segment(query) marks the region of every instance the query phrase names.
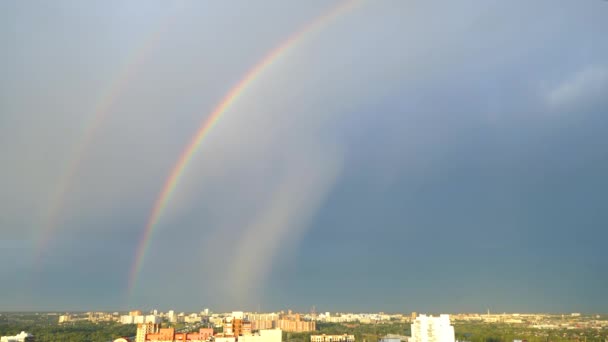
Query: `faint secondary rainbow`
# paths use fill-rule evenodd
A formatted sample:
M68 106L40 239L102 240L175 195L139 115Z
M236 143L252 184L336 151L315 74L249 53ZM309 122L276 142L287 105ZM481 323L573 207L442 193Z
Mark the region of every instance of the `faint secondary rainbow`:
M180 181L183 174L203 140L225 112L234 104L251 83L252 83L269 67L306 36L310 33L319 30L333 19L353 8L359 1L354 0L343 2L317 18L292 35L272 50L261 60L250 69L245 75L223 98L208 117L203 121L195 135L181 154L165 182L148 219L137 248L135 258L129 275L128 292L130 297L134 289L137 278L142 266L154 229Z
M47 249L56 230L59 216L63 208L66 197L70 190L72 180L75 178L87 151L91 145L97 132L111 111L112 106L124 91L126 87L133 78L138 68L144 61L151 51L156 47L161 36L172 24L177 17L174 13L162 22L160 28L154 31L144 43L132 51L126 59L126 63L119 71L114 79L95 105L91 119L87 122L62 176L57 185L56 191L53 195L50 206L44 217L41 230L38 236L35 252L35 262L39 264Z

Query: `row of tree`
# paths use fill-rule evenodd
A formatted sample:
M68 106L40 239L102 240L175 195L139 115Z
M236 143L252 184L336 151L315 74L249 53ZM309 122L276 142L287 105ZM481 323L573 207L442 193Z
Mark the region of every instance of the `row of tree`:
M0 336L11 335L17 334L21 331L26 331L33 334L37 342L88 342L111 341L119 337L132 336L136 334L136 325L124 325L116 323L100 323L96 324L87 322L79 322L71 324L65 324L59 325L55 324L15 323L6 323L0 323Z

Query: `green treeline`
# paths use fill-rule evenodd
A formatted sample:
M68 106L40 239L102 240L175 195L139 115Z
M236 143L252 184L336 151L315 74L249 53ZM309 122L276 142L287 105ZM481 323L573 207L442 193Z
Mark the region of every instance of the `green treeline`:
M530 342L564 342L568 341L593 342L601 342L608 341L608 330L597 330L587 329L567 330L563 329L542 330L515 325L496 323L459 323L454 323L456 339L460 341L479 342L511 342L515 340L526 340ZM377 342L379 338L388 334L411 335L410 324L393 322L380 324L363 324L317 323L317 331L313 334L355 334L355 342ZM289 333L283 332L283 340L289 342L310 342L310 333Z
M112 341L118 337L135 336L137 329L135 325L126 325L115 323L100 323L96 324L87 322L74 323L58 325L57 323L51 324L32 324L10 323L0 323L0 336L15 335L22 331L26 331L35 335L36 342L79 342L88 341L95 342Z
M526 327L519 325L499 323L454 323L456 338L461 341L480 342L511 342L514 340L526 340L529 342L560 342L573 341L604 342L608 337L608 330L578 329L573 330L561 329L539 329Z

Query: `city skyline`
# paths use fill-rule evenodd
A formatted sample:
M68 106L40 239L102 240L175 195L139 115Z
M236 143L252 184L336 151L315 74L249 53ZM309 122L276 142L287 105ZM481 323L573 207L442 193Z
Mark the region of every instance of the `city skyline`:
M287 3L273 0L253 3L155 2L111 1L101 3L8 1L0 3L0 38L5 52L0 68L0 255L0 311L72 311L210 307L219 310L308 310L313 306L348 312L486 312L605 312L608 305L607 197L608 147L608 4L604 1L466 1L444 4L422 1L363 1Z
M447 314L431 315L413 312L406 314L360 314L346 313L334 315L329 313L298 314L292 311L277 313L257 313L238 311L216 314L207 309L191 314L155 310L147 314L139 310L131 311L127 314L98 312L63 314L25 314L14 313L2 314L3 323L0 327L0 335L5 332L2 340L19 342L55 339L59 337L76 341L87 340L123 342L133 341L138 342L279 342L283 341L314 342L350 342L371 340L381 342L440 342L461 341L467 338L477 341L484 341L490 338L515 342L529 340L540 342L547 339L568 342L574 340L588 339L604 341L608 324L607 315L587 315L579 313L572 313L565 315L533 314L461 314L451 315ZM26 320L29 328L35 334L18 329Z

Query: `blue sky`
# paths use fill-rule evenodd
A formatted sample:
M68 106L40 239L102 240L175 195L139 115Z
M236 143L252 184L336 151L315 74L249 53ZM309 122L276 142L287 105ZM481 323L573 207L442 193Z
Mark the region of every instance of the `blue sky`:
M0 38L3 48L0 89L0 259L0 302L3 310L117 310L137 307L186 310L279 309L322 310L452 312L606 311L608 279L607 231L608 115L608 4L603 1L463 1L449 4L432 1L363 2L299 41L252 82L206 138L187 169L155 230L133 294L128 295L127 280L139 240L156 198L173 164L212 109L249 69L285 39L334 6L334 2L314 1L298 4L273 1L251 3L161 2L104 3L9 1L0 3ZM37 245L61 186L61 180L101 102L108 106L58 206L57 224L41 260L36 261Z

